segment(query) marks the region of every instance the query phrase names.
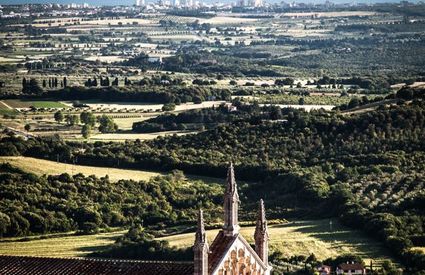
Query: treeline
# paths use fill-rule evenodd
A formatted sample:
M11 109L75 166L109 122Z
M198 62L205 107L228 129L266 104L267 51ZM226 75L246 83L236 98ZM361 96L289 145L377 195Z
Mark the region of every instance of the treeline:
M190 72L204 74L208 75L212 73L225 75L244 76L282 76L282 74L274 69L270 66L260 65L249 59L236 57L232 55L226 55L221 52L208 52L204 51L200 52L196 49L187 49L183 52L179 53L175 56L165 58L163 66L164 70L179 72Z
M189 102L200 102L210 100L230 100L231 92L227 89L221 89L209 87L186 87L182 86L174 87L148 86L150 87L143 87L130 89L126 89L115 87L91 88L77 87L67 87L58 91L47 91L40 95L40 98L47 98L59 100L89 100L94 99L109 102L132 102L167 103L175 103L177 104Z
M147 120L133 123L132 131L143 133L176 130L196 130L204 127L208 129L224 123L248 120L274 120L281 119L289 112L288 109L282 109L277 106L267 106L261 107L257 104L242 104L239 100L234 100L232 105L227 105L223 104L217 107L195 110L191 110L177 114L169 113L163 114Z
M377 104L394 103L402 104L404 100L407 101L417 99L425 99L425 89L421 89L411 88L409 86L405 86L399 90L396 94L390 94L385 97L376 97L372 99L368 99L365 95L361 98L353 97L348 104L342 104L334 108L336 110L347 110L358 107L368 104L377 103Z
M390 24L360 24L340 25L335 28L335 31L356 32L364 32L368 31L388 33L394 34L392 33L409 32L422 32L425 27L425 23L420 21L409 23L400 21L396 23Z
M92 176L86 177L81 174L74 175L64 174L56 176L39 177L33 174L25 173L7 164L1 164L0 170L0 236L21 236L78 230L84 233L95 233L99 228L121 226L128 226L135 223L154 228L158 230L167 226L178 224L192 223L196 217L196 210L200 208L211 209L216 209L222 192L220 187L199 182L194 182L188 186L182 174L177 172L161 177L157 177L147 181L121 180L117 182L110 182L107 177L99 178Z
M208 10L176 10L176 9L166 13L166 14L176 16L192 17L201 18L212 18L216 16L215 12L208 12Z

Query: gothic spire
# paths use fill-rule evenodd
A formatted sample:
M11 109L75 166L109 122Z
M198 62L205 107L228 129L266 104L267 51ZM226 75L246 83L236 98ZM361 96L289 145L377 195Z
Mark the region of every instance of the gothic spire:
M228 193L232 194L236 192L237 197L238 196L237 191L236 181L235 179L233 163L231 161L229 168L228 168L226 184L227 183L226 189L226 193Z
M236 180L235 179L233 163L230 163L227 174L226 189L224 199L224 226L223 228L226 235L232 236L239 233L238 216L239 196L238 196Z
M268 233L267 222L265 215L265 212L264 201L261 199L259 203L259 207L258 212L256 226L254 235L255 243L255 250L257 254L267 266L268 264L268 241L269 237Z
M195 237L195 244L198 243L205 243L206 241L206 236L204 223L203 214L203 210L200 209L198 213L197 229Z
M267 230L267 223L265 215L265 210L264 203L263 199L260 199L259 203L259 207L257 215L257 225L256 229L263 231Z
M206 236L203 217L203 211L199 209L198 216L198 221L197 228L195 236L195 241L193 249L194 249L194 275L208 275L208 258L209 248Z

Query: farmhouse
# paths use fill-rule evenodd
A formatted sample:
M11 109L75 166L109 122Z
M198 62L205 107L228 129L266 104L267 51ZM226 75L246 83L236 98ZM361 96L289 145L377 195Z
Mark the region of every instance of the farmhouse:
M56 274L100 274L104 275L113 274L125 274L152 275L156 274L167 275L209 275L236 274L269 275L272 268L268 263L268 231L263 200L259 201L259 208L254 236L255 240L255 251L239 232L238 217L239 198L235 178L233 165L231 164L227 173L226 189L224 197L224 226L219 232L210 247L207 240L202 210L199 210L197 230L195 234L194 253L194 262L148 261L86 258L56 258L9 256L0 256L0 274L9 275Z
M362 265L363 264L351 262L353 263L346 262L348 263L343 263L338 266L336 270L336 274L366 274L366 271L365 267Z

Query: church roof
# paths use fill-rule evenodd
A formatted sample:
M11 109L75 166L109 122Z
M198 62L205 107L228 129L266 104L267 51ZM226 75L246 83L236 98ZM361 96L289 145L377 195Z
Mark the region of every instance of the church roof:
M107 259L87 258L52 258L40 257L8 256L0 255L0 274L9 275L24 275L40 274L47 275L60 274L64 275L85 274L97 275L98 274L106 275L125 274L151 275L155 274L174 275L190 275L194 273L194 267L193 262L148 261Z
M214 270L220 262L222 258L226 252L236 239L238 235L230 236L226 236L222 230L219 231L219 232L212 243L210 247L211 254L208 256L209 272L210 273Z

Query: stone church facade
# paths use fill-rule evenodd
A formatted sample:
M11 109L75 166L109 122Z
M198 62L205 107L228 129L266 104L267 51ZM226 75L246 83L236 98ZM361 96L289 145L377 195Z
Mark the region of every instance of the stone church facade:
M269 275L272 269L268 262L268 240L269 238L264 205L262 199L259 203L259 207L254 236L255 242L255 251L239 232L240 228L238 222L238 210L240 202L238 194L233 165L231 164L228 170L226 184L226 189L224 197L224 225L210 245L208 243L204 226L203 214L202 210L199 211L198 218L198 225L195 237L194 250L194 275L246 275L250 274L254 275Z

